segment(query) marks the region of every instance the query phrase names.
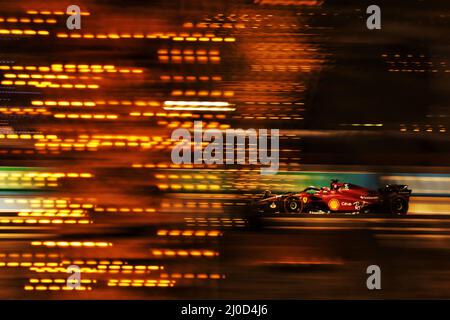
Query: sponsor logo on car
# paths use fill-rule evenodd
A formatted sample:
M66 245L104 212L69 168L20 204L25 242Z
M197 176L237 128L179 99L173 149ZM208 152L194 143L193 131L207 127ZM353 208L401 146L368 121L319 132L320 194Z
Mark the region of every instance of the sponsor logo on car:
M330 210L333 210L334 211L339 209L340 205L340 201L337 199L334 198L332 199L328 202L328 208L329 206Z

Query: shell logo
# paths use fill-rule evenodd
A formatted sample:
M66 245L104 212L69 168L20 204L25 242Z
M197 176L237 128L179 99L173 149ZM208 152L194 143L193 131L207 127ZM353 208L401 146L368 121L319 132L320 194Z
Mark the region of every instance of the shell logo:
M336 199L335 198L331 199L328 203L328 205L329 209L335 211L339 209L340 205L340 204L339 200Z
M303 197L302 200L305 205L308 201L308 198L307 197Z

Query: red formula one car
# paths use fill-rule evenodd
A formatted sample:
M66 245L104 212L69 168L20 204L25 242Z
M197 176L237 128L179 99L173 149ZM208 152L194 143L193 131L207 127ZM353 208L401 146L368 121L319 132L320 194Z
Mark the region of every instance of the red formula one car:
M380 213L402 215L408 213L409 201L411 191L407 185L388 185L375 191L349 183L343 183L336 180L332 180L330 186L318 188L313 186L309 187L298 193L288 193L280 195L273 195L270 191L266 191L261 199L256 202L256 207L259 212L266 213Z

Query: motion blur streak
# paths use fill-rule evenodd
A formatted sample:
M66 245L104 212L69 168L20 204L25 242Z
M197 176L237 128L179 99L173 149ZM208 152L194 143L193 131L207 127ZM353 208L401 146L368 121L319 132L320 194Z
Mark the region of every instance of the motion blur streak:
M442 30L448 27L448 1L389 0L376 3L383 8L383 25L380 33L365 30L365 7L358 1L271 0L76 1L82 11L80 31L66 29L66 8L58 1L0 1L0 298L42 299L301 298L449 298L450 255L449 85L449 33ZM401 218L348 215L314 215L254 217L249 205L265 188L277 192L296 191L310 185L327 185L332 177L373 188L389 183L406 183L413 189L409 215ZM205 128L280 129L280 167L277 176L260 176L260 165L173 164L170 159L172 130L179 128L193 129L194 121L202 121ZM367 265L378 264L382 271L382 292L368 291L365 284ZM75 291L66 284L70 264L80 267L81 283Z

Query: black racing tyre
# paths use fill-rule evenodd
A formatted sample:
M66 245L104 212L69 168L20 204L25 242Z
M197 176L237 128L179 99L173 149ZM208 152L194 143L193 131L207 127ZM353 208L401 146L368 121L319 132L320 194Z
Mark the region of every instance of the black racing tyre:
M403 215L407 214L409 207L408 201L404 198L399 196L394 196L389 200L388 207L390 213L392 214L399 215Z
M303 208L303 202L297 197L289 197L284 200L284 204L285 210L287 213L298 213L302 212Z

